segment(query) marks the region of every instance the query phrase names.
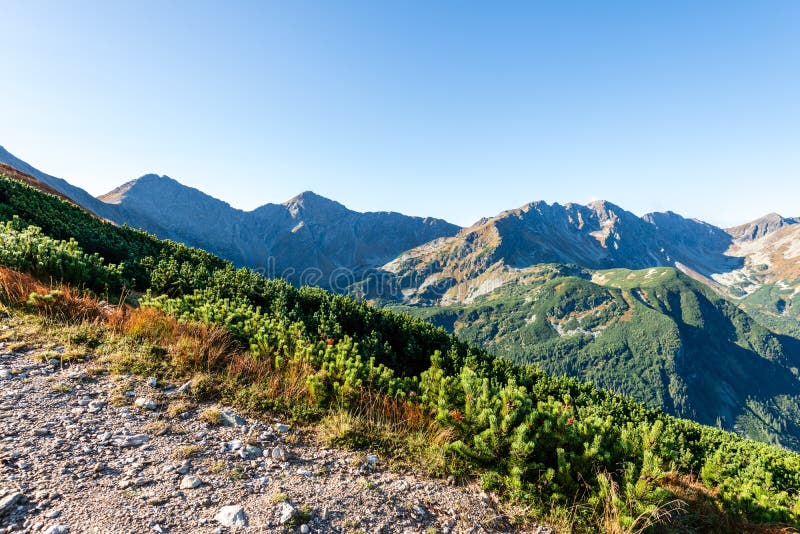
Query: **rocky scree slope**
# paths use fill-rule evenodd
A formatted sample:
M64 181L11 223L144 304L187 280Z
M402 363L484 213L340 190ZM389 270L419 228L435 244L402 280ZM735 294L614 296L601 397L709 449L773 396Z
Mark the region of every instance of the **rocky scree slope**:
M229 409L191 402L191 387L109 374L92 353L71 365L58 358L64 346L9 348L20 345L15 318L5 318L0 327L2 338L13 342L0 342L0 527L4 532L89 533L124 532L228 532L249 530L275 532L340 532L411 533L435 531L445 533L522 532L551 533L549 527L511 528L493 499L474 485L457 487L410 472L389 472L379 456L366 452L349 452L324 447L311 434L274 420L244 419ZM207 425L205 413L216 413L221 424Z

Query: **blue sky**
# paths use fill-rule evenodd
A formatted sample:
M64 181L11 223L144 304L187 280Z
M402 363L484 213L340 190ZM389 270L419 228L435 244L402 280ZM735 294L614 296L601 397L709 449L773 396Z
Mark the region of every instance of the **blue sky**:
M0 145L37 167L99 194L146 172L166 174L244 209L287 199L304 190L313 190L359 210L389 210L442 217L463 225L533 200L585 202L602 197L639 214L667 209L722 225L736 224L771 211L800 217L800 2L746 1L577 2L346 1L326 2L49 2L0 0L4 23L0 38L3 72L0 88Z

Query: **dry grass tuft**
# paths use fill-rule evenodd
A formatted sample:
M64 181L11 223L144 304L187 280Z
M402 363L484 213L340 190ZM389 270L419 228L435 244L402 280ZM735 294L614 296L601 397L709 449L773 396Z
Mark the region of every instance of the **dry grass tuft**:
M199 415L198 418L208 426L219 426L222 422L222 413L220 409L215 407L204 409Z
M67 286L43 284L31 276L5 267L0 267L0 302L12 306L28 306L33 308L44 317L70 323L88 323L105 322L112 314L116 313L115 307L109 304Z
M660 479L659 484L686 504L686 517L682 518L682 524L690 524L696 532L735 532L745 534L783 534L798 533L797 529L786 525L766 524L756 524L744 522L739 518L724 512L723 505L719 497L719 490L707 487L695 475L683 475L675 473L670 473Z

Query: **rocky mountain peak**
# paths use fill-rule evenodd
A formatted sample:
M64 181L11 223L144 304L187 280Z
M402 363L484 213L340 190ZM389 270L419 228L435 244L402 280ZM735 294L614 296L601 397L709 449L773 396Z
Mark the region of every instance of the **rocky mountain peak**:
M318 215L321 214L342 213L350 211L343 205L335 201L317 194L312 191L305 191L283 203L289 210L290 213L294 218L301 217L308 212L313 212Z
M215 198L195 188L187 186L168 176L150 173L130 181L99 197L100 201L109 204L115 204L125 208L130 208L134 206L147 206L158 212L167 208L169 212L177 208L185 208L194 211L204 211L233 210L228 203Z
M741 225L727 229L727 233L737 239L744 241L752 241L772 233L786 226L800 223L800 218L784 218L779 214L774 212L757 219Z
M624 209L606 200L595 200L586 204L586 207L593 211L602 220L618 217L620 214L627 213Z

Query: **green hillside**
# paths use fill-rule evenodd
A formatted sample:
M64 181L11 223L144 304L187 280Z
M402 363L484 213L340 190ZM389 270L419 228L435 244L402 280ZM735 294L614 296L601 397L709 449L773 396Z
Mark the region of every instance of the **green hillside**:
M461 339L521 363L534 363L551 373L575 376L672 414L740 432L754 439L776 443L796 450L800 448L800 382L797 377L800 355L797 339L774 335L728 301L672 268L657 268L634 271L623 269L589 272L554 265L539 269L539 276L527 276L467 305L406 310L457 333Z
M798 280L793 280L791 285L770 282L762 284L758 289L741 299L742 308L764 325L775 331L791 336L800 338L800 299L795 288L798 286Z
M273 410L311 423L337 415L372 420L372 426L344 425L336 439L337 444L390 443L440 475L454 474L459 480L475 478L507 501L520 503L530 515L564 519L570 530L592 532L612 525L620 532L665 531L740 531L754 522L800 525L800 455L679 418L573 379L552 377L531 365L521 365L471 346L427 322L312 288L298 288L228 264L206 253L104 223L54 197L0 176L0 214L9 221L0 227L0 265L31 273L47 284L65 282L113 302L133 290L130 301L191 323L222 324L250 357L237 367L225 365L224 355L196 364L207 379L202 390L253 410ZM460 314L471 314L475 340L520 330L526 337L512 341L519 345L549 343L588 367L593 353L583 348L618 324L619 335L608 335L610 346L619 346L618 362L626 361L625 347L659 349L665 362L680 360L669 318L681 336L692 336L692 328L733 326L733 331L719 331L721 347L733 347L727 336L736 331L737 342L774 350L764 361L781 370L787 362L781 345L740 316L704 294L683 278L667 271L664 284L648 288L647 305L637 305L630 289L604 287L554 269L538 285L512 288L503 300L440 315L457 328ZM130 370L175 377L184 371L175 367L169 351L157 345L158 320L139 326ZM11 286L0 291L7 313L48 313L50 321L74 320L56 312L68 293L56 287L14 301ZM636 339L645 330L626 326L635 316L655 325L664 338ZM295 397L269 396L273 376L289 382ZM393 413L416 414L392 426L386 424ZM411 440L411 427L424 429L425 439ZM748 364L744 356L736 354L726 365ZM686 406L692 406L692 385L687 382ZM586 342L558 344L573 337ZM553 323L569 335L559 337Z

